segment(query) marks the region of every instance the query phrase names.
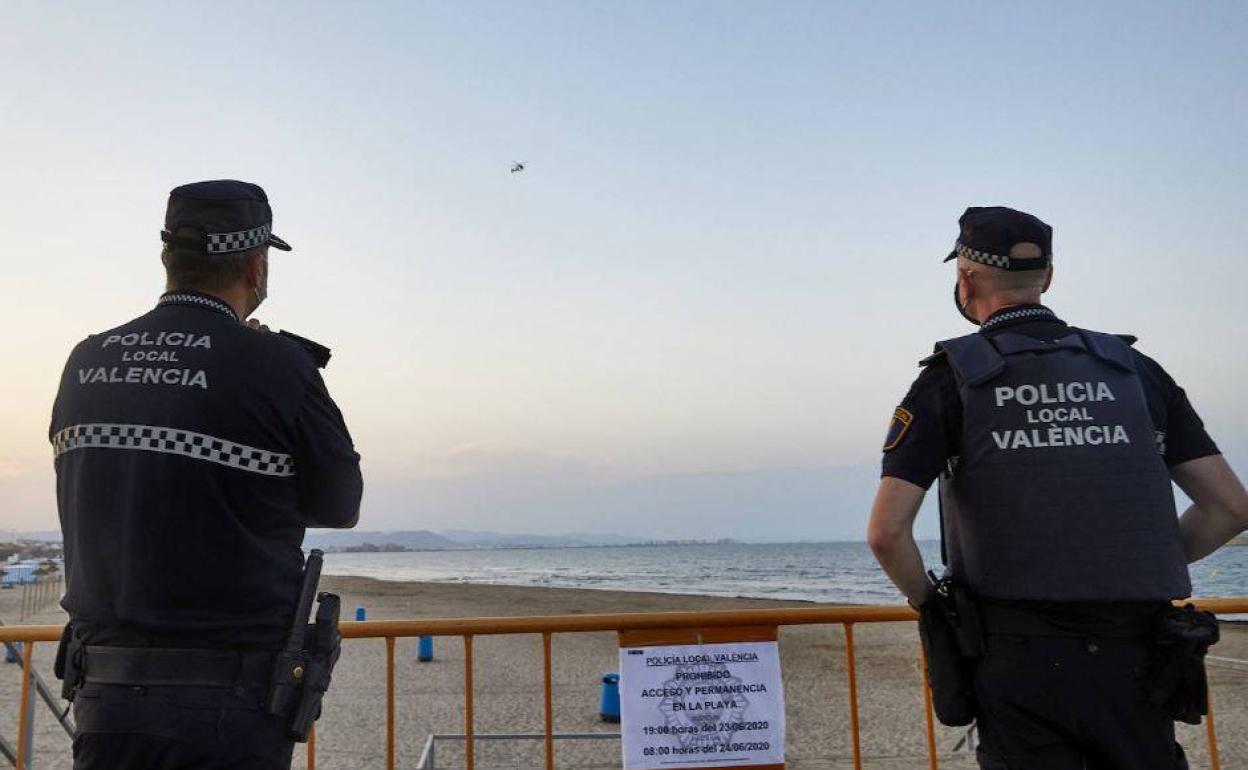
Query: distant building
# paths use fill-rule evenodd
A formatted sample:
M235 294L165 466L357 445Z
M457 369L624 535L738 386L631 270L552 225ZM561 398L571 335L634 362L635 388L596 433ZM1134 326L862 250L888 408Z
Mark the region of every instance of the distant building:
M0 585L17 585L35 583L37 579L36 572L40 564L20 563L18 564L7 564L0 567L4 572L3 576L0 576Z

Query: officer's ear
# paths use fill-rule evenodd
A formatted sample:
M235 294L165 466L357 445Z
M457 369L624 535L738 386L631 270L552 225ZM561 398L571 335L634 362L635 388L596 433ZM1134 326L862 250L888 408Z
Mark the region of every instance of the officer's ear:
M254 251L248 256L244 273L249 287L258 287L263 285L267 266L265 265L267 250L262 248Z
M963 306L969 304L973 297L973 293L972 270L959 267L958 272L958 282L961 289L961 295L960 299Z
M1042 294L1048 291L1052 281L1054 268L1050 265L1046 270L1045 280L1041 290Z

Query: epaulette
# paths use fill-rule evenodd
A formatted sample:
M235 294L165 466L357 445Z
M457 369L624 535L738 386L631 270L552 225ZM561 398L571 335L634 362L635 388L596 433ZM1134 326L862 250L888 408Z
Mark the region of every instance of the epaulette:
M1107 336L1113 336L1123 341L1129 346L1133 346L1138 340L1138 336L1127 334L1115 334ZM1072 326L1071 329L1075 331L1088 331L1088 330Z
M932 354L920 360L918 365L921 367L926 367L945 358L947 352L942 348L938 347Z

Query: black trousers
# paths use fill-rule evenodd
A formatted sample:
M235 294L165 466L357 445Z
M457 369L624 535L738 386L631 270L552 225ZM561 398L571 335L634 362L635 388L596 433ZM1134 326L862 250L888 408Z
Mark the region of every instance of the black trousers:
M1149 643L1143 640L995 635L988 636L988 656L977 664L974 681L979 710L978 726L981 743L977 758L983 770L1188 770L1182 748L1175 742L1173 721L1161 710L1149 704L1137 676L1148 660Z
M151 687L88 685L80 687L73 703L77 731L73 742L74 770L113 770L136 768L147 770L289 770L294 744L286 735L286 720L268 715L263 706L264 693L261 688Z

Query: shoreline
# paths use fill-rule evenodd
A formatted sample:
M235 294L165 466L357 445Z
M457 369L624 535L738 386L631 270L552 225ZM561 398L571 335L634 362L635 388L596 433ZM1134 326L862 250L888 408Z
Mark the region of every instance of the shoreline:
M378 592L366 590L369 583L390 588L379 593L403 592L405 586L422 586L487 590L491 589L529 591L570 592L603 595L603 602L626 601L631 597L674 597L686 600L702 599L715 601L761 603L780 606L787 605L838 607L905 606L904 601L869 604L852 602L822 601L801 598L793 599L744 595L711 594L679 591L660 591L636 589L600 588L589 586L574 587L562 586L546 586L526 584L388 579L356 575L322 575L321 590L331 590L325 587L340 581L354 591L371 594ZM1221 624L1248 625L1248 614L1238 614L1234 616L1218 616ZM1185 601L1219 597L1188 597ZM344 599L344 614L349 614L347 604Z
M665 548L590 547L568 548L522 548L418 553L327 553L323 575L368 577L385 582L524 587L581 590L609 593L618 591L740 599L802 602L804 606L903 605L905 600L880 569L866 545L854 541L787 545L765 544L738 544L726 549L708 545ZM1248 580L1248 567L1236 557L1241 549L1225 549L1189 567L1197 598L1244 596ZM935 542L921 544L926 565L940 564Z
M327 583L341 581L347 582L364 581L387 586L418 586L467 587L483 589L515 589L548 591L589 592L621 597L637 595L644 596L698 598L735 601L766 602L780 604L792 604L839 607L854 606L883 606L904 605L903 601L874 605L850 602L822 601L800 598L782 598L735 594L714 594L691 591L668 591L598 587L592 586L560 586L517 583L498 583L463 581L389 579L360 575L323 574L321 580L322 591Z

